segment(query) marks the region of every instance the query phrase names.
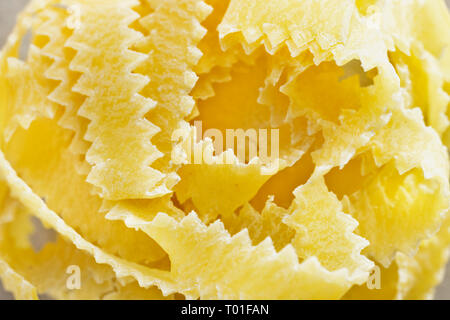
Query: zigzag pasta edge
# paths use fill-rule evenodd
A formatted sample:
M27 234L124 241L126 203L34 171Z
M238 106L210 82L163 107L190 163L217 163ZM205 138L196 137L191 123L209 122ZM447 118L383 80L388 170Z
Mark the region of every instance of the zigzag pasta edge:
M158 236L154 233L158 228L169 229L173 232L176 228L185 225L194 235L197 232L203 233L209 230L214 230L218 232L215 236L219 239L223 237L224 243L229 244L237 242L242 244L241 248L245 251L269 250L273 256L260 258L263 260L268 259L270 261L280 259L289 259L291 263L286 263L284 267L292 269L294 273L311 272L313 269L324 276L323 281L328 283L333 282L339 289L340 294L337 296L330 295L330 297L337 298L344 293L352 285L347 269L342 269L331 272L325 269L316 258L310 258L302 262L298 262L298 258L293 247L289 245L277 253L270 238L266 238L266 240L255 246L251 245L251 241L246 229L232 236L225 230L222 223L218 220L207 227L193 212L180 220L170 217L164 213L158 213L152 221L146 221L133 215L132 213L116 215L112 213L106 218L113 220L122 220L128 227L140 229L158 242ZM191 298L205 297L209 298L230 299L255 298L255 296L238 295L229 292L225 293L228 289L218 284L210 284L216 288L204 287L196 281L195 289L189 285L185 288L178 288L180 292ZM304 297L308 297L308 293L304 293ZM312 292L310 297L315 297ZM186 280L186 274L182 277ZM192 228L188 226L192 223ZM199 273L197 277L202 277ZM292 295L290 299L295 298ZM164 248L164 244L160 244Z
M176 292L176 288L169 274L165 271L150 268L133 263L104 252L103 250L87 241L82 237L71 227L66 224L63 219L59 217L57 213L48 208L44 201L37 195L32 190L16 173L4 156L3 152L0 152L0 175L6 182L10 189L12 197L18 201L36 217L44 223L52 228L59 234L73 243L75 247L94 257L95 261L100 264L110 265L118 278L133 278L138 282L141 287L146 288L152 286L157 286L165 296Z

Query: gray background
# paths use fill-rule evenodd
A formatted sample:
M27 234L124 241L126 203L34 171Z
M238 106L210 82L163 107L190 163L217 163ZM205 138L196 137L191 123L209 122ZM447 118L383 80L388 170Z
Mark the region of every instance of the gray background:
M14 25L16 15L21 8L29 1L27 0L0 0L0 47L3 46L7 36L13 27ZM438 289L436 295L436 299L446 299L450 300L450 263L447 269L446 278ZM4 292L0 283L0 300L5 299L10 299L13 297L8 293ZM450 5L450 0L446 0L448 5Z

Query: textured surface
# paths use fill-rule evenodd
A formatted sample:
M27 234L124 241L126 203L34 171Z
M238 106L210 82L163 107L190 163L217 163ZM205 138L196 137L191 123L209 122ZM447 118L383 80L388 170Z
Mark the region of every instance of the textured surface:
M5 35L9 33L11 29L14 22L15 13L21 8L26 1L24 0L0 0L0 44L3 44L5 39ZM450 299L450 279L447 273L447 277L444 281L437 293L436 298L446 299ZM0 298L8 297L7 295L3 296L0 292Z
M8 35L12 29L14 25L17 13L24 7L28 0L0 0L0 42L2 47L5 42ZM0 283L0 299L4 300L5 299L12 299L13 297L11 293L3 291L3 287Z

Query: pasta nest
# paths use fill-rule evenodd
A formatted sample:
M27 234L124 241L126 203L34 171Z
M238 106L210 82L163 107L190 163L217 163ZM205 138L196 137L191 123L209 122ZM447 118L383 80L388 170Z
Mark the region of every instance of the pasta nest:
M37 298L40 293L59 299L417 299L432 298L434 287L441 281L449 250L449 166L450 16L444 1L394 0L33 0L20 15L16 26L0 54L1 151L0 156L0 276L4 286L19 299ZM78 270L80 286L74 291L67 270Z

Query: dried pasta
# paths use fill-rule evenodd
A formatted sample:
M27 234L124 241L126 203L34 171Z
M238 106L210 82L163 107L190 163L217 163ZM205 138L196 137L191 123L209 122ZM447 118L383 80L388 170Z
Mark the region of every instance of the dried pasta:
M276 0L32 0L19 16L17 24L0 53L0 280L16 299L36 299L43 295L64 299L430 299L441 280L449 255L450 177L448 151L450 144L450 14L443 1L399 0L354 1ZM33 239L51 231L55 236L37 249ZM45 229L35 228L33 221L39 221Z

